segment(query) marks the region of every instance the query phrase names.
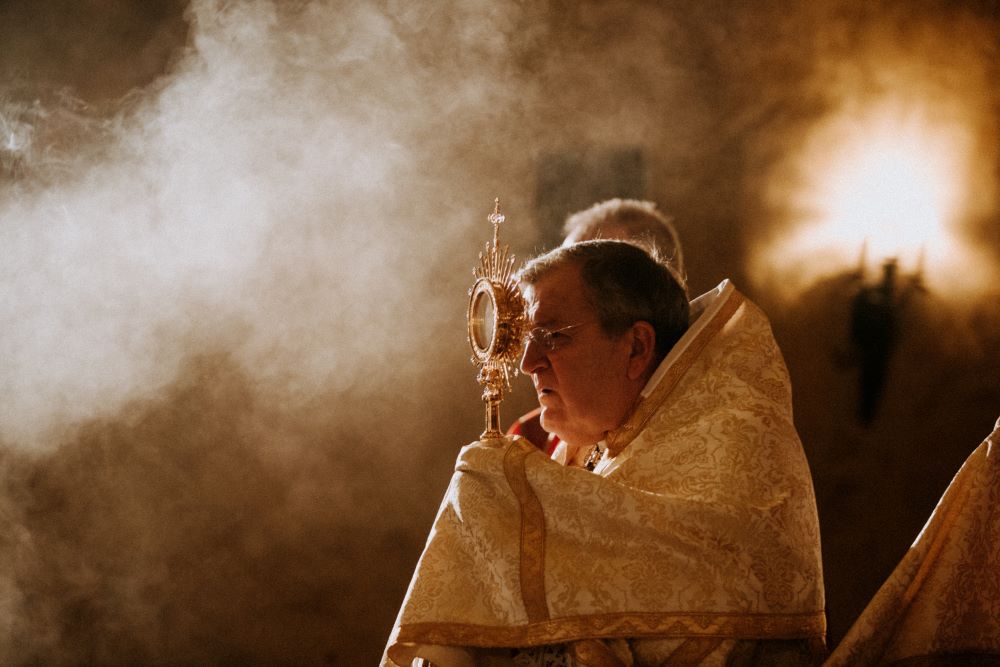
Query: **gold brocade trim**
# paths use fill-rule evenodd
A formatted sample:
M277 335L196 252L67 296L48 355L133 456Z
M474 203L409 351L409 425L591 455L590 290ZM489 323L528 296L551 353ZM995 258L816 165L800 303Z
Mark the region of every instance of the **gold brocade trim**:
M600 614L562 618L516 626L491 626L455 623L411 623L400 626L397 642L485 647L524 647L567 642L586 638L699 637L719 637L739 639L803 639L826 636L825 612L817 611L798 614L680 613L630 613Z
M658 411L675 387L708 345L729 321L745 300L742 294L734 290L719 309L667 370L650 395L640 400L631 414L620 427L610 432L606 438L609 456L614 457L621 453L640 433L654 414Z
M545 558L545 519L542 505L527 479L525 468L526 455L539 451L525 439L516 439L506 450L503 462L505 477L520 505L520 584L522 599L529 623L547 621L550 617L546 596L544 572Z

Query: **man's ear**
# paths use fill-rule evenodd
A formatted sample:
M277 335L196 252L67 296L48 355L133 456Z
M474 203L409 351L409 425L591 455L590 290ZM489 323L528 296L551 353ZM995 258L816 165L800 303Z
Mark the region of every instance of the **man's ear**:
M653 369L651 368L656 356L656 337L655 330L650 323L641 320L634 323L631 328L631 345L627 373L629 379L636 380L647 376Z

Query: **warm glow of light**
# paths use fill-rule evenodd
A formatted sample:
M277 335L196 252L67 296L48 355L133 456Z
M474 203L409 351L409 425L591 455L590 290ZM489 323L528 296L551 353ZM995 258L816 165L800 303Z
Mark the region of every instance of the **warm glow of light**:
M933 116L929 109L913 109L912 104L884 103L859 112L845 112L818 129L790 164L788 173L773 182L769 195L773 201L790 212L797 227L758 252L753 266L755 273L786 293L801 290L819 278L860 267L873 274L885 259L896 258L903 276L920 273L924 283L933 289L954 293L973 290L990 278L989 262L957 233L959 222L981 201L983 193L974 191L975 137L962 123Z

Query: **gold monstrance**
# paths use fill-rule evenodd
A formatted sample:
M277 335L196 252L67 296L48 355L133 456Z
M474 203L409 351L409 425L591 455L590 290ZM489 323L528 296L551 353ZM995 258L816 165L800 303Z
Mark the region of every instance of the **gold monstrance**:
M514 256L510 254L508 246L499 247L499 227L506 219L499 209L499 199L495 199L494 212L487 219L493 226L492 246L488 241L484 251L479 253L479 265L474 271L476 281L469 292L470 298L468 310L468 335L473 354L472 362L480 368L477 380L483 387L482 399L486 403L485 430L479 438L485 440L502 438L500 427L499 404L517 373L525 326L524 304L513 270Z

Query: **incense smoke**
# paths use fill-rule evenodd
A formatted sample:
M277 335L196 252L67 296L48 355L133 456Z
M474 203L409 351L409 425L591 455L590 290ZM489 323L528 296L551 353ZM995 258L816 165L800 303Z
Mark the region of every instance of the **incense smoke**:
M894 25L901 36L934 38L940 23L961 15L965 28L942 33L974 35L948 63L994 81L996 21L975 8L944 9L936 3L869 3L862 13L837 0L801 6L770 0L742 9L715 2L407 3L395 0L326 2L198 1L164 3L12 3L0 12L6 61L0 93L0 460L0 663L18 664L370 664L378 658L459 447L478 435L482 415L464 333L465 298L494 197L500 195L508 221L502 232L520 258L541 247L535 199L543 158L622 149L642 155L643 192L677 219L696 294L728 276L766 300L750 251L796 229L800 221L785 195L797 184L798 148L848 97L839 66L862 36ZM783 340L808 432L833 420L827 395L796 373L817 360L813 332L789 327ZM990 199L963 228L996 256L995 210ZM995 132L995 100L977 89L980 140ZM981 337L961 338L977 362L995 360ZM820 492L825 462L851 459L812 446ZM986 405L996 394L971 386L963 396ZM531 403L517 395L503 407L506 420ZM833 332L826 305L808 312ZM809 417L809 396L821 395L824 413ZM837 514L820 517L836 530Z
M196 3L186 11L190 30L167 74L112 108L10 89L3 110L10 168L0 208L4 254L0 439L5 442L2 506L4 566L0 572L0 653L7 664L218 662L301 664L370 662L384 637L452 457L479 427L474 377L462 347L466 279L490 230L485 219L495 195L511 192L509 165L491 156L528 90L512 95L507 59L510 9L456 3L431 23L417 10L368 4ZM401 513L391 498L414 500L417 510ZM441 53L478 62L474 73Z

